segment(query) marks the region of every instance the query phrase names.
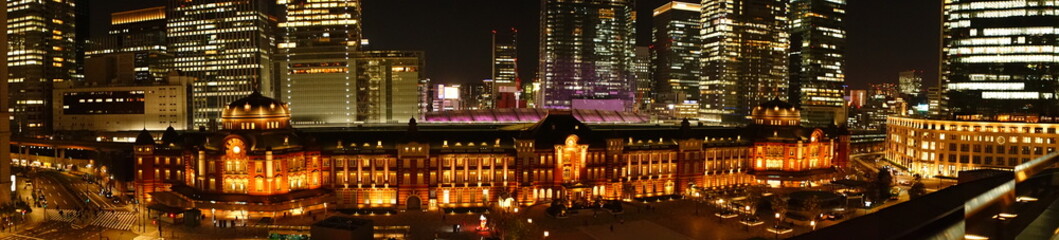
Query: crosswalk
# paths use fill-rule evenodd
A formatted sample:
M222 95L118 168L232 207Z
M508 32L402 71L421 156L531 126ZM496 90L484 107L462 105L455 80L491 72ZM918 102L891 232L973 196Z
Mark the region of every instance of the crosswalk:
M136 213L126 212L111 212L107 211L99 215L88 224L92 225L111 229L122 230L129 230L134 225L137 218Z
M72 222L77 218L68 212L65 216L61 215L60 216L59 210L51 209L50 209L46 211L46 219L50 221L54 221L67 222L67 223Z
M91 225L106 228L120 230L129 230L135 223L137 216L135 213L122 211L103 211L98 215L87 221L87 225ZM78 222L85 225L85 222L75 221L78 219L74 216L71 216L69 213L65 216L59 214L58 210L49 209L46 212L48 220L61 222L72 223Z

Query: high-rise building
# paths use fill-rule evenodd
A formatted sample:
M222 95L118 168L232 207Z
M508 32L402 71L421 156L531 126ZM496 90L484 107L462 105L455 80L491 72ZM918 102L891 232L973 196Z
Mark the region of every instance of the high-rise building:
M786 99L788 84L788 53L787 2L782 0L702 0L701 5L701 33L703 44L701 105L704 113L701 120L708 122L728 124L745 124L752 108L775 98Z
M1054 50L1059 47L1059 32L1054 30L1059 19L1059 13L1053 9L1059 2L1055 0L1020 1L980 0L950 0L944 2L943 9L942 52L942 79L948 99L948 108L954 115L979 115L987 117L1012 114L1058 116L1059 112L1059 101L1055 98L1059 91L1059 51Z
M8 91L9 81L0 81L0 93L6 93L0 97L0 146L10 146L11 130L10 124L11 114L9 111L9 106L11 95ZM0 176L10 176L11 172L11 160L10 147L0 147ZM7 196L11 194L11 186L13 182L7 179L0 178L0 196ZM8 58L0 58L0 76L8 76ZM0 43L8 42L8 29L7 25L0 25ZM8 18L7 6L5 3L0 9L0 22L7 22ZM0 52L8 52L10 46L7 44L0 44ZM11 198L0 198L0 203L6 204L10 202Z
M944 119L948 114L947 110L945 107L947 102L946 97L941 87L929 87L927 91L927 102L929 110L929 117L937 119Z
M509 30L494 30L492 33L493 40L492 51L493 49L492 60L493 65L492 74L492 83L487 85L489 88L487 95L492 99L487 103L489 108L521 108L519 89L522 85L518 75L517 54L517 30L513 28Z
M460 110L484 110L492 108L492 99L488 93L490 92L488 82L483 81L483 83L462 84L460 88L460 92L461 108Z
M923 70L909 70L899 72L898 80L899 88L899 92L905 97L914 98L920 95L922 90L923 82Z
M848 105L851 107L858 108L862 107L867 104L866 103L867 95L867 90L850 90L850 100Z
M276 8L272 1L265 0L170 0L166 8L167 26L167 51L174 56L173 64L175 69L199 80L193 84L193 117L195 126L205 126L218 122L222 110L231 102L256 90L265 95L273 96L275 89L272 61L275 45L275 35L276 18L272 12Z
M77 72L75 21L75 2L68 0L42 1L29 1L7 0L8 26L8 54L10 72L6 81L11 85L6 93L10 98L10 109L13 115L11 128L15 134L26 136L39 136L48 133L51 128L52 91L56 84L66 85L72 82Z
M790 29L789 76L789 95L791 104L802 109L802 121L805 125L812 126L844 125L846 120L845 101L843 96L845 91L845 42L846 34L844 21L845 15L845 0L791 0L789 6Z
M673 116L680 118L686 117L697 118L700 98L701 64L700 65L701 43L699 34L702 26L699 22L701 5L674 1L660 6L653 11L653 26L651 51L653 79L653 89L649 90L653 95L654 105L664 105L667 110L671 104L675 110L677 105L687 105L695 110L692 116Z
M361 6L359 0L332 0L318 1L296 0L277 0L281 8L280 35L276 60L280 89L279 98L291 104L293 124L301 126L314 126L347 125L358 121L358 93L373 92L360 90L368 86L358 86L357 55L362 37Z
M650 106L653 101L653 95L652 90L653 86L651 70L651 52L648 46L636 46L635 51L634 64L633 71L635 91L634 109L637 111L646 110Z
M346 126L362 123L383 123L404 122L419 115L420 104L419 89L424 61L422 52L402 51L362 51L348 53L350 58L320 58L292 59L283 61L276 69L287 76L280 88L282 99L288 103L292 114L292 122L295 126L308 127Z
M542 4L540 44L540 62L541 96L536 96L540 102L539 107L565 109L575 108L592 109L607 107L628 110L633 109L634 89L633 63L635 40L635 13L633 0L543 0Z
M91 13L89 5L90 0L69 0L75 2L75 16L74 20L75 28L75 40L75 55L74 60L76 61L75 66L76 70L73 76L74 82L78 83L83 81L85 66L83 60L85 59L87 50L90 43L89 37L91 30L91 20Z
M165 6L154 7L113 13L107 35L92 38L92 44L85 54L84 69L85 81L83 85L90 86L113 85L142 85L165 84L168 75L172 68L172 56L166 52L166 23Z

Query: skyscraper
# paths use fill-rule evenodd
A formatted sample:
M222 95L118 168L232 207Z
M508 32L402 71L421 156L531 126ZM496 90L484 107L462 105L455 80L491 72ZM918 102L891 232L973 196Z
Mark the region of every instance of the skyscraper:
M10 106L13 116L11 128L16 135L37 136L48 133L51 128L52 90L56 84L71 84L77 71L75 24L75 2L68 0L42 1L27 1L7 0L8 28L8 66L10 70L7 81L10 85L7 94L10 98Z
M164 84L167 80L167 76L172 69L172 56L166 52L166 18L165 7L160 6L120 12L111 14L111 20L107 35L94 37L86 55L85 63L86 67L84 72L86 80L85 85L104 85L108 84L139 85Z
M11 131L10 122L11 114L9 110L11 94L6 94L0 97L0 146L10 146ZM10 166L12 161L11 160L10 147L0 147L0 176L10 176L11 172ZM10 187L14 183L7 179L0 178L0 196L7 196L11 194ZM3 57L0 61L0 76L8 76L8 59ZM0 42L8 42L8 26L3 24L0 28ZM7 6L5 3L0 9L0 22L7 22L8 18ZM0 93L8 93L9 81L0 81ZM10 46L6 44L0 44L0 52L8 52ZM0 198L0 202L5 204L10 202L11 198Z
M423 52L405 51L361 51L348 53L349 58L335 59L323 58L293 59L284 61L278 66L278 70L287 76L280 88L282 99L289 104L292 114L292 122L295 126L308 127L346 126L362 123L387 123L404 122L419 115L421 73L424 62Z
M1059 32L1055 31L1059 18L1059 13L1054 10L1059 1L1053 0L1026 1L972 0L949 0L944 3L942 42L942 78L948 100L949 111L956 115L973 115L992 116L1006 114L1017 114L1059 116L1059 102L1055 99L1059 91L1059 50L1059 41Z
M845 15L845 0L791 0L789 6L790 29L789 90L790 103L802 109L802 122L808 126L842 125L847 121L844 96L845 89L845 40L846 34L844 21Z
M275 46L275 33L276 19L271 12L275 9L272 2L265 0L170 0L166 9L168 52L174 56L174 68L200 80L193 84L193 112L195 126L204 126L219 119L221 111L231 102L256 90L267 96L274 96L273 66L271 64Z
M493 42L492 51L493 49L492 61L493 65L492 82L488 87L490 88L488 93L492 100L488 105L493 108L520 108L519 90L521 83L518 75L517 58L517 30L513 28L509 30L495 30L492 32Z
M293 124L301 126L324 126L334 124L352 124L356 119L358 94L365 86L357 86L356 53L360 48L361 32L361 6L359 0L334 0L318 1L296 0L277 0L282 10L280 26L282 36L278 45L277 66L281 90L278 95L291 106Z
M701 46L700 35L701 26L699 22L701 5L674 1L656 8L653 12L653 27L651 51L652 51L653 92L655 104L670 106L686 105L695 110L694 116L674 116L681 118L685 117L696 118L699 107L700 96L701 66L700 62Z
M701 5L701 32L703 44L702 97L701 105L704 113L702 121L729 124L746 124L750 109L774 98L786 99L788 84L788 51L787 2L782 0L702 0Z
M632 109L634 99L633 64L635 37L635 12L632 0L543 0L542 4L540 46L540 68L542 85L541 96L537 96L542 107L563 109L578 108L598 109L603 108Z
M898 80L899 88L900 93L905 96L910 98L914 98L917 96L919 96L922 90L923 80L923 70L909 70L899 72Z
M648 109L652 101L654 93L652 93L653 87L651 68L651 52L649 47L643 46L635 46L633 73L634 78L633 82L635 89L635 96L634 109L638 111Z

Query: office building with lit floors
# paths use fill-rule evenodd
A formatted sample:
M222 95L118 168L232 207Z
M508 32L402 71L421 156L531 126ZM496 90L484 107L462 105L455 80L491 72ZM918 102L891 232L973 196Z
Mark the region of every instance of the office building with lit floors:
M846 46L845 15L845 1L823 0L791 0L789 6L790 30L789 59L789 87L790 103L801 109L802 121L805 126L824 127L834 125L845 125L847 120L844 95L845 91L845 50Z
M1006 121L974 121L921 119L891 116L887 123L886 158L909 168L910 172L929 177L934 176L948 176L955 177L961 171L980 169L991 169L1012 170L1018 165L1055 151L1058 146L1056 140L1059 136L1059 122L1043 122L1038 119L1010 119Z
M501 202L524 205L563 199L574 202L601 199L628 199L689 194L693 189L766 182L753 177L751 160L755 153L757 126L745 128L693 127L686 120L678 126L656 126L583 123L568 111L555 110L536 123L505 125L420 125L412 120L405 126L379 126L350 129L325 128L295 129L289 124L290 114L286 104L256 93L227 105L222 118L222 131L165 131L158 140L145 130L135 143L135 162L137 197L152 206L169 209L215 209L207 212L220 219L270 217L322 208L385 208L414 210L493 205ZM797 169L826 168L830 162L822 158L846 155L841 148L825 148L834 140L814 134L814 138L790 145L806 147L804 158L816 161ZM790 130L775 127L774 132Z
M10 98L11 130L14 135L37 137L49 134L52 127L52 91L56 85L72 84L77 70L75 23L75 1L60 0L58 1L8 1L8 20L7 24L9 68L10 72L5 78L9 85L8 91L3 93Z
M775 0L702 0L701 11L702 60L700 104L702 111L701 121L727 125L745 125L753 108L776 97L786 98L788 94L788 58L789 40L787 8L787 1Z
M1000 114L1032 114L1046 116L1059 116L1059 102L1056 95L1059 91L1059 83L1055 80L1059 72L1059 51L1055 51L1059 44L1055 39L1059 36L1059 32L1054 31L1059 14L1051 9L1058 1L1033 1L953 0L944 2L943 9L942 48L942 85L947 96L948 111L956 115L982 115L987 117Z
M699 113L701 71L700 56L701 52L699 15L700 5L675 1L664 4L653 11L653 22L651 56L651 76L653 84L646 91L654 94L645 94L653 99L653 109L661 109L660 113L666 113L669 117L678 119L687 118L696 119Z
M268 96L274 96L277 84L273 79L275 74L272 63L276 46L277 17L273 14L276 1L266 0L168 0L165 8L166 30L166 51L172 55L172 64L173 68L199 80L192 84L192 105L193 127L210 126L218 122L225 105L256 90Z
M537 96L538 107L557 109L632 110L635 105L635 76L634 72L635 42L635 8L634 1L628 0L545 0L541 2L540 41L540 77L541 88Z

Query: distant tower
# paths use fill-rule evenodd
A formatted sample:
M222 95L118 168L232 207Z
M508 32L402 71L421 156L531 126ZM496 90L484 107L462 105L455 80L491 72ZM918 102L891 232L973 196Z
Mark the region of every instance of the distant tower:
M776 97L783 99L787 98L788 78L787 69L788 55L787 0L702 0L701 17L703 43L702 100L701 105L704 112L703 121L737 125L748 123L747 117L751 109Z
M519 100L519 95L521 84L518 74L517 55L517 30L513 28L509 30L496 30L492 31L493 43L492 67L493 65L492 82L489 91L490 96L493 98L489 107L500 109L503 108L520 108Z
M635 98L634 109L637 111L646 110L652 102L653 97L652 89L654 85L651 76L651 53L649 47L643 46L637 46L635 49L635 54L633 71L635 92Z
M792 0L789 5L790 9L789 13L790 23L789 96L791 104L802 109L802 121L805 126L823 127L831 125L845 125L847 118L844 95L845 89L845 35L845 1L821 0Z
M899 72L898 83L899 81L899 90L902 95L908 97L914 98L920 95L922 90L923 76L923 70L909 70Z
M651 51L653 79L653 89L648 90L652 93L654 104L667 109L673 105L670 117L697 119L700 99L701 63L700 65L701 43L699 33L701 29L699 22L701 5L674 1L663 5L655 9L653 13L653 26ZM683 114L677 109L689 109L690 113Z
M635 40L635 13L633 0L584 0L578 1L556 0L542 0L540 47L540 63L542 88L538 97L542 98L543 108L569 109L577 107L588 108L612 107L627 110L632 110L634 100L633 63Z

